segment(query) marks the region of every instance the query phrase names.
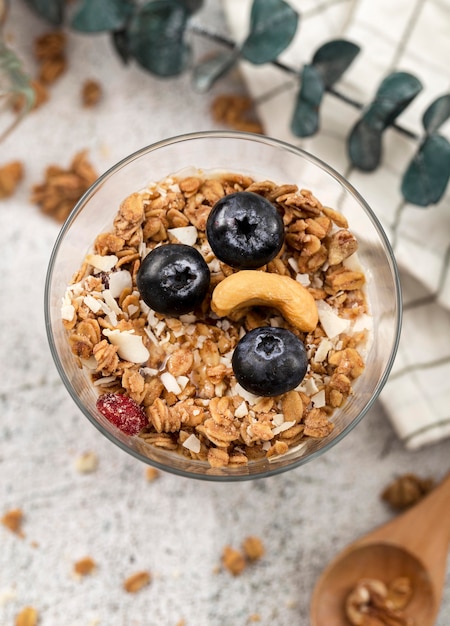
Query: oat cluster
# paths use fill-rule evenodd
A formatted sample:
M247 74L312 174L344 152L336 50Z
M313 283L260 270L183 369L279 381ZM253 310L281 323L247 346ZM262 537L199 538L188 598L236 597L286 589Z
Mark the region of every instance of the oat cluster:
M96 235L92 250L68 287L61 312L71 350L80 367L87 367L99 392L127 394L144 409L149 424L139 433L142 454L149 454L148 445L172 451L194 460L207 461L212 468L245 465L256 459L277 457L311 438L324 438L333 431L332 413L353 393L353 382L364 371L364 354L370 321L364 289L365 275L355 260L357 243L342 213L325 206L309 191L290 184L278 185L270 181L256 182L247 176L231 173L204 176L199 174L194 176L169 177L127 197L120 205L111 230ZM205 235L206 220L215 202L226 194L244 190L252 191L268 198L282 214L286 231L285 244L276 259L254 272L256 281L261 271L289 276L304 285L317 303L320 321L312 332L301 332L270 306L242 308L226 317L219 317L212 312L210 305L213 288L236 270L219 261L212 252ZM169 243L186 243L186 237L203 254L211 273L210 292L197 311L177 318L165 317L151 310L141 299L136 286L136 277L142 258L155 247ZM237 384L231 365L233 350L244 333L264 324L288 328L303 341L308 352L309 368L305 378L299 387L278 397L254 397ZM133 362L131 340L148 350L148 360Z

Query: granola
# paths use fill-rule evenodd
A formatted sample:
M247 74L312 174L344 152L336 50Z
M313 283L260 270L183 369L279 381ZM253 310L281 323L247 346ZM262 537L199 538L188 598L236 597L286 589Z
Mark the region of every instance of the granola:
M196 174L188 176L171 176L127 197L121 204L110 231L98 234L91 249L66 291L60 311L70 347L80 368L85 367L100 394L124 394L145 414L146 426L138 433L143 451L147 445L176 452L194 461L206 461L212 468L235 467L260 459L278 457L309 440L326 437L334 430L333 414L353 393L353 383L363 372L371 321L364 289L365 276L356 256L357 243L343 214L322 205L312 192L290 184L282 185L234 173ZM283 307L253 306L239 309L239 315L217 316L210 307L213 289L237 271L215 258L205 234L207 216L217 200L225 195L244 190L263 195L274 204L284 220L286 240L277 257L255 272L291 277L308 290L317 306L319 321L311 331L301 331L283 311ZM296 389L277 397L259 398L245 391L236 381L231 364L232 353L241 336L254 327L266 325L289 329L305 343L309 363L306 377ZM210 269L211 282L208 294L194 312L175 317L160 315L142 301L135 280L144 255L158 246L181 242L196 247Z

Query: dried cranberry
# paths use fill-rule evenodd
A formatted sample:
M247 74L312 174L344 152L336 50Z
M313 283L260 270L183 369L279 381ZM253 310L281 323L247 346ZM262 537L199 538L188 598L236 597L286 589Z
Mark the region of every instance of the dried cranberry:
M142 408L131 398L121 394L107 393L98 397L96 404L97 408L102 415L124 433L128 435L137 435L143 427L147 424L146 416Z

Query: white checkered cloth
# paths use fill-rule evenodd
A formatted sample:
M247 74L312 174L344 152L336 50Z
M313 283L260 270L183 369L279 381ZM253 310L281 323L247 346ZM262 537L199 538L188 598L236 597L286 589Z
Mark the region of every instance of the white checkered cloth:
M258 66L242 61L241 68L251 95L255 99L266 134L302 147L331 165L351 182L375 211L391 241L401 272L404 307L403 329L398 355L390 378L380 397L399 437L410 450L450 437L450 189L438 204L424 209L404 203L400 191L401 177L418 146L418 142L392 127L383 134L383 158L381 166L373 173L360 172L350 165L346 150L346 137L361 114L360 110L330 94L325 94L320 110L320 131L313 138L299 139L290 132L289 125L299 84L296 77L271 64ZM394 71L406 71L415 75L423 84L423 90L395 122L419 137L423 136L422 115L433 100L449 91L450 27L450 0L290 0L291 4L301 15L295 40L279 58L281 63L296 70L311 62L314 52L325 42L338 38L348 39L362 47L359 55L335 86L340 93L362 104L370 104L383 77ZM231 33L236 41L244 39L248 31L251 0L222 0ZM438 130L450 139L450 123Z

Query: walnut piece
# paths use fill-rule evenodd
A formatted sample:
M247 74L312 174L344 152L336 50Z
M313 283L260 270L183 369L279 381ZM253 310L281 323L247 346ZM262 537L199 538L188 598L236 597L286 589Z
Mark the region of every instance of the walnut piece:
M102 89L100 84L96 80L89 79L83 84L81 93L82 103L84 107L89 108L93 107L98 104L102 96Z
M238 130L260 134L264 132L261 123L256 119L253 102L249 97L238 95L230 95L224 94L216 97L212 104L212 114L215 121L223 123L232 128Z
M423 478L411 473L407 473L400 476L387 486L381 494L381 498L390 505L393 509L400 510L406 509L414 505L432 490L435 484L433 479Z
M60 222L64 221L76 203L97 178L97 174L93 167L88 161L86 151L81 151L74 156L68 169L55 165L48 166L45 173L45 177L43 182L32 187L31 201L39 206L43 213L48 215Z
M413 593L411 582L407 577L399 577L387 584L379 579L365 578L360 580L347 596L345 603L345 612L351 626L414 626L414 621L402 611L410 601Z

